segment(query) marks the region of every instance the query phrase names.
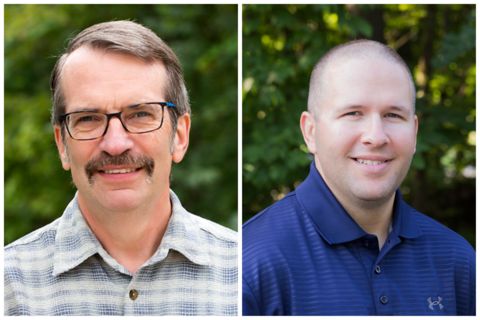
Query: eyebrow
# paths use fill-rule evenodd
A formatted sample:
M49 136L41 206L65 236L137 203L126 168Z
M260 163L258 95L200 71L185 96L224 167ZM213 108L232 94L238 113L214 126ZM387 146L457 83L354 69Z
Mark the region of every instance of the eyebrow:
M72 112L88 111L92 111L101 112L100 109L100 108L88 105L85 105L81 106L73 107L73 110L69 111Z
M91 108L85 107L87 108L80 108L73 111L71 112L102 112L98 109L100 108Z
M339 112L347 112L351 110L353 110L366 109L367 107L363 105L359 105L355 104L353 105L349 105L345 107L339 109ZM386 108L389 110L394 110L399 112L408 113L409 111L406 107L402 106L393 105Z
M70 111L70 112L89 111L99 112L104 113L105 111L105 109L101 110L103 109L100 107L98 107L86 105L87 106L80 106L74 110ZM143 103L141 102L137 103L135 103L127 106L122 109L122 111L133 106L135 106Z
M410 111L405 107L401 106L397 106L393 105L395 106L391 106L388 108L398 111L407 113Z
M341 107L341 108L337 110L340 112L344 112L352 110L363 109L365 109L365 106L361 105L349 105L345 107Z
M105 113L106 111L106 109L100 107L88 106L81 106L69 112L94 112ZM127 108L129 107L127 107L122 110L122 111Z

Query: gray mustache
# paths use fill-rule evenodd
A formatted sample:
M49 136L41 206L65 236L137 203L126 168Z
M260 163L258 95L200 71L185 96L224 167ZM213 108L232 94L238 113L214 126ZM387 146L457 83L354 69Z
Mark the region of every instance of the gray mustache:
M93 176L95 172L99 170L103 167L111 165L115 166L118 165L132 165L144 167L147 171L148 176L150 179L153 174L154 166L154 160L149 157L144 155L138 156L132 154L128 151L126 151L121 154L113 156L103 151L98 158L93 158L86 164L85 169L86 174L88 178L89 183L93 185Z

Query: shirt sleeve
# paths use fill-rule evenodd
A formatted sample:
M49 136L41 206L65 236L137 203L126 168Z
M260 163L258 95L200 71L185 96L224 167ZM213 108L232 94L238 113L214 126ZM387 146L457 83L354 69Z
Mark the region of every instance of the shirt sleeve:
M256 315L260 315L260 312L258 304L254 294L250 286L244 278L242 278L242 304L243 304L242 308L242 312L243 316Z

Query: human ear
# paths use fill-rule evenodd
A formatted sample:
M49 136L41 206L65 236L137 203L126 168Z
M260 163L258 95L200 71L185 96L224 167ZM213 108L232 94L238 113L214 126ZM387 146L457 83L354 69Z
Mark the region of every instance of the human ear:
M315 135L315 118L310 112L306 111L302 113L300 121L300 125L304 139L305 143L306 143L307 147L312 154L316 154Z
M414 153L416 152L417 135L418 131L418 118L415 114L414 116L415 126L415 138Z
M64 170L70 170L70 166L67 155L67 147L64 145L61 134L61 130L60 126L56 125L54 125L54 129L55 139L59 153L60 159L61 159Z
M177 163L182 160L187 150L189 142L190 120L190 114L186 113L178 118L177 124L177 128L174 140L173 152L172 156L172 160Z

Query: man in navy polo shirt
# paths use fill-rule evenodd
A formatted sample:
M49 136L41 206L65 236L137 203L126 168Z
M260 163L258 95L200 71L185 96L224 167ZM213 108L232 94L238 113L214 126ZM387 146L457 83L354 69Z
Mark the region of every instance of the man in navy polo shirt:
M468 242L459 235L404 203L398 189L407 174L415 150L418 120L415 114L415 88L410 71L399 55L388 47L374 41L358 40L335 47L320 59L312 72L307 112L302 113L300 123L305 141L315 160L312 164L309 176L297 189L247 222L243 227L243 315L475 315L475 252Z

